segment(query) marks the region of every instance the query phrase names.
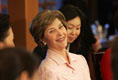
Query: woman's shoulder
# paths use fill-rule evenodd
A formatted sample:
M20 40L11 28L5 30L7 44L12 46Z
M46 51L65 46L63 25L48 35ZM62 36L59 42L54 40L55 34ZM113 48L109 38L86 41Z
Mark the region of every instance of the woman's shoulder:
M54 61L49 58L46 58L41 62L40 67L43 68L48 69L49 68L53 68L53 69L57 67L58 66Z
M39 69L40 72L41 70L41 74L49 74L49 75L53 74L53 75L58 72L58 66L53 62L49 59L44 59L41 63Z
M82 54L78 54L70 52L69 51L69 55L73 56L74 57L83 57L83 55Z
M77 60L82 60L86 61L84 56L80 54L70 53L68 54L74 58L79 59Z

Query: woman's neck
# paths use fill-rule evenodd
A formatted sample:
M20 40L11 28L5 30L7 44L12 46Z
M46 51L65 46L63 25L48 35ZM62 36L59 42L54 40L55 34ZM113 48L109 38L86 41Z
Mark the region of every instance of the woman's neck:
M68 52L70 48L70 43L69 42L66 48Z
M67 53L67 50L65 49L58 50L56 49L49 49L54 51L61 56L69 63L70 63L69 60Z

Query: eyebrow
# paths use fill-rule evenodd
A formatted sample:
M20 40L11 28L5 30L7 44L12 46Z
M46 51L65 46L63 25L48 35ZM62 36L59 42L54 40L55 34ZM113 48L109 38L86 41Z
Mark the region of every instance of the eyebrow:
M46 31L50 30L53 30L55 28L50 28ZM64 24L60 23L59 23L58 27Z
M69 25L76 26L81 26L81 24L76 25L69 23L68 22Z
M53 30L55 28L49 28L47 31Z
M57 26L63 26L63 24L61 23Z

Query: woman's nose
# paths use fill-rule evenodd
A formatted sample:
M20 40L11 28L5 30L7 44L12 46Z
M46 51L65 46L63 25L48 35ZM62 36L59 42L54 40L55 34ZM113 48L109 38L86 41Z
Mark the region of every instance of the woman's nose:
M61 30L57 30L59 36L61 36L63 32Z
M76 29L74 27L71 33L73 35L77 34L76 33Z

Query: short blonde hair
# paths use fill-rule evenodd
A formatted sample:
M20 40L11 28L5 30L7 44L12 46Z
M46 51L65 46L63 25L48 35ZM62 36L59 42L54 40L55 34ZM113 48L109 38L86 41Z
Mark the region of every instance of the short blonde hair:
M44 37L44 33L48 25L52 24L55 19L58 18L66 28L66 20L64 16L60 11L56 10L44 10L40 12L39 12L32 21L30 27L30 32L33 37L35 41L39 46L44 47L43 42L42 44L41 39L45 38Z

